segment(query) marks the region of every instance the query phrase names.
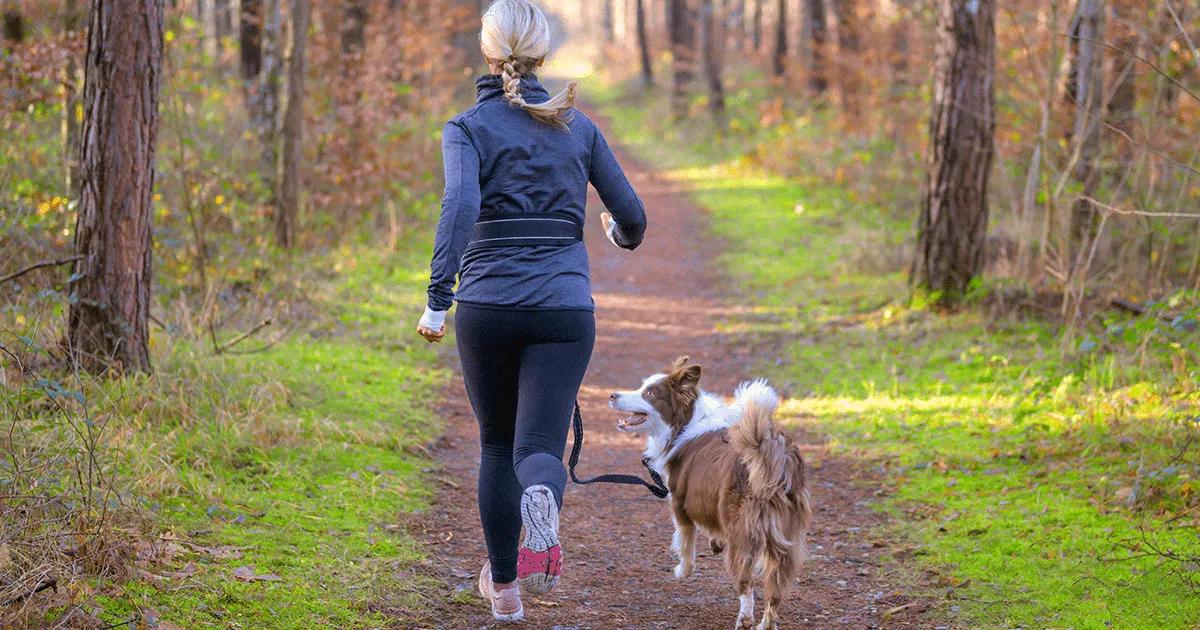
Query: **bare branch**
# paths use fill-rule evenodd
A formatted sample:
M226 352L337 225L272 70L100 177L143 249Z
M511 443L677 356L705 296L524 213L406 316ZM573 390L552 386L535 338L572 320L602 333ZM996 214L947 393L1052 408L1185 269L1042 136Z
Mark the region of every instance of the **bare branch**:
M1060 35L1073 39L1097 43L1111 50L1139 61L1148 66L1198 102L1200 102L1200 96L1191 90L1184 84L1163 70L1153 62L1133 52L1118 47L1101 40L1080 37L1067 33L1060 33Z
M0 278L0 284L14 280L28 273L41 268L64 265L85 258L79 254L71 257L40 261L29 266Z
M1200 219L1200 213L1162 212L1146 211L1127 208L1123 208L1103 203L1090 196L1082 196L1081 198L1111 213L1122 215L1130 215L1161 218L1173 218Z

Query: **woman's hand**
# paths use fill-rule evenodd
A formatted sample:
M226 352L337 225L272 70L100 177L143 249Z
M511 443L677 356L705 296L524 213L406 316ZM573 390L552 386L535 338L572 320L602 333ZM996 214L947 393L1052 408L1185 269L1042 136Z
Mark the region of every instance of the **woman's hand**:
M603 228L606 236L611 243L616 246L621 248L617 235L617 225L609 212L602 212L601 217Z
M446 311L435 311L427 306L423 314L418 323L417 332L430 343L438 343L444 338L446 331L445 323Z
M602 221L603 228L606 234L611 234L613 229L614 223L611 213L607 212L602 212L600 216Z
M440 329L436 331L423 325L418 325L417 329L417 333L427 340L428 343L437 343L441 342L445 335L445 326L443 325Z

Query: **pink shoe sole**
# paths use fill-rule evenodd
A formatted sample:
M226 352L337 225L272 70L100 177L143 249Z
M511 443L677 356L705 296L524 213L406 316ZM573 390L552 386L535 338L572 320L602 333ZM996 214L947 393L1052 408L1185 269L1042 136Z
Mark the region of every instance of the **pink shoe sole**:
M521 500L521 514L526 533L517 559L517 576L522 589L534 594L545 594L554 588L561 576L563 552L558 539L558 508L551 490L538 484L527 489Z

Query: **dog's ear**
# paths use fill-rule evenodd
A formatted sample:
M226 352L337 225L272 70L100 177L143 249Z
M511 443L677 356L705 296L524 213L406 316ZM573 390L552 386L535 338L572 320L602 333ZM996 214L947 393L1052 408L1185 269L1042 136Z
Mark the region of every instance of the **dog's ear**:
M679 357L673 362L672 366L672 370L676 371L684 367L690 360L690 356L684 355Z
M676 370L673 374L673 379L682 387L689 388L693 388L697 387L701 377L702 369L700 365L696 364L691 364Z

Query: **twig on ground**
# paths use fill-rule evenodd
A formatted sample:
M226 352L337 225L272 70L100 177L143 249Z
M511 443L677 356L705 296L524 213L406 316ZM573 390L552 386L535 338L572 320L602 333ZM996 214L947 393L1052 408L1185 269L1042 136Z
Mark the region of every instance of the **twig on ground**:
M1114 298L1109 302L1114 308L1140 316L1148 316L1153 314L1150 309L1143 305L1132 301L1121 298ZM1166 322L1171 322L1175 320L1176 316L1167 312L1156 316L1159 320Z
M296 327L293 325L284 330L272 340L258 347L246 350L235 351L233 350L226 350L226 354L237 355L243 355L252 354L265 351L274 346L287 337Z
M47 589L53 589L57 592L57 578L51 577L42 580L30 591L7 601L4 605L6 607L11 606L26 600L38 593Z
M885 620L921 603L921 600L915 600L889 609L883 612L882 616Z
M9 274L0 278L0 284L14 280L26 274L38 269L48 267L58 266L73 262L85 257L80 255L76 255L64 258L40 261L15 272Z
M251 329L240 334L225 344L218 344L214 327L211 322L209 326L210 336L212 341L215 354L222 354L228 351L238 344L253 336L258 332L272 323L272 319L268 317Z

